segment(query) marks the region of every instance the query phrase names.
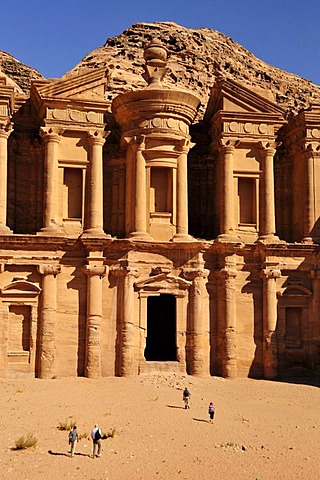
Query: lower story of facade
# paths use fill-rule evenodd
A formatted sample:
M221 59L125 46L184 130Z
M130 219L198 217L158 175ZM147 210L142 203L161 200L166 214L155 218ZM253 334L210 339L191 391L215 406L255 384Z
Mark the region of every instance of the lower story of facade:
M46 378L84 376L88 377L129 376L153 372L175 372L201 376L216 375L228 378L245 377L273 379L286 376L316 374L320 368L320 274L319 245L285 244L272 245L190 241L180 243L135 241L84 237L76 240L48 237L11 235L0 239L0 375L4 377L17 374Z

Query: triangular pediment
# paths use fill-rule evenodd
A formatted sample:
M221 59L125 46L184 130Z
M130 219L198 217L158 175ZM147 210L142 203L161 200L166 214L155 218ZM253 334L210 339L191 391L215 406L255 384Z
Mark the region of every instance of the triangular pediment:
M81 99L93 100L105 100L105 95L106 85L108 81L108 71L104 68L100 68L80 75L67 76L60 79L49 80L45 82L43 81L34 82L33 85L36 89L38 94L41 98Z
M247 113L252 114L277 115L282 117L285 111L268 97L268 92L261 91L259 94L254 87L250 88L244 86L230 79L225 79L216 80L216 82L212 89L207 109L205 116L205 120L209 121L218 111L229 113L243 114Z
M135 283L135 288L139 290L143 289L146 290L171 290L175 289L182 290L189 288L192 282L186 280L180 277L175 276L170 274L162 273L161 274L144 278Z

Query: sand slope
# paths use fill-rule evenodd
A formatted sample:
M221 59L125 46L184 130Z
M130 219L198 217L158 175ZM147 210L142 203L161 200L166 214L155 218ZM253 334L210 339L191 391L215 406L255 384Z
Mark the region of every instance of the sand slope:
M275 480L314 479L320 475L320 460L318 449L320 441L319 388L315 386L241 379L231 381L214 377L207 379L174 375L150 375L133 378L108 378L99 380L79 379L57 379L48 381L25 378L0 380L1 395L0 475L0 479L84 479L88 480L191 479ZM76 419L80 433L88 433L97 421L104 432L115 426L116 436L103 441L101 459L91 459L91 440L83 439L77 444L77 454L73 459L68 456L67 432L58 431L58 424L70 416ZM38 445L35 450L25 451L12 450L18 437L31 432L38 437ZM184 410L182 402L182 388L187 385L192 393L190 410ZM216 406L215 424L210 424L206 406L212 399Z

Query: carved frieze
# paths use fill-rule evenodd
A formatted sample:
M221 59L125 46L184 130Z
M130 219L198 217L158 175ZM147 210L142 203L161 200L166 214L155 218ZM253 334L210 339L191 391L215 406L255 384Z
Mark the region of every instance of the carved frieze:
M223 122L223 129L224 133L247 135L262 136L260 135L272 136L275 134L274 129L274 124L260 123L245 122L235 121L230 122Z
M94 123L103 124L103 113L99 112L89 111L89 112L72 109L60 109L56 108L52 109L48 108L47 110L47 114L46 118L50 120L78 123Z

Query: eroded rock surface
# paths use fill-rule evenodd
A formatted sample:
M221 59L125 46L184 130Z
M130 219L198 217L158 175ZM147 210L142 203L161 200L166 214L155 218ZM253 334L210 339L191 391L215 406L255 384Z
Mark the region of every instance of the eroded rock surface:
M283 107L286 111L295 113L320 99L320 87L305 79L269 65L256 57L249 51L222 33L208 28L194 29L185 28L172 22L160 22L158 23L138 23L133 25L118 36L108 39L104 45L87 54L82 61L67 74L81 73L105 65L109 71L110 79L107 96L110 100L120 93L130 89L144 88L145 84L141 77L143 62L143 46L153 37L158 38L167 47L169 56L168 66L170 71L163 82L168 85L178 85L196 93L202 100L201 116L207 102L210 90L215 78L215 73L220 72L224 75L246 85L261 89L272 94L276 102Z

